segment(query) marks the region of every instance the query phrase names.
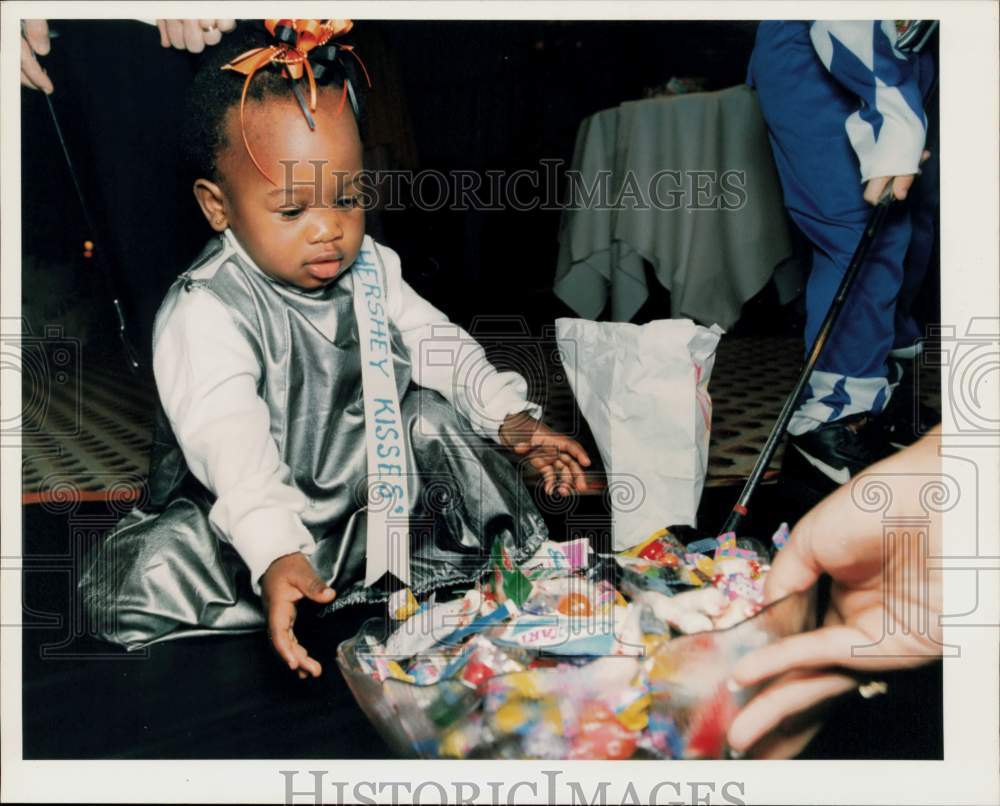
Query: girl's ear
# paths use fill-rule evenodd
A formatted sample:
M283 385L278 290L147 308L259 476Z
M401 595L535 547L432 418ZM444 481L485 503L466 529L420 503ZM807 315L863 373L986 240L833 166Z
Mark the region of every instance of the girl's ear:
M223 232L228 226L228 219L224 194L220 187L215 183L207 179L199 178L194 182L193 191L197 201L210 226L217 232Z

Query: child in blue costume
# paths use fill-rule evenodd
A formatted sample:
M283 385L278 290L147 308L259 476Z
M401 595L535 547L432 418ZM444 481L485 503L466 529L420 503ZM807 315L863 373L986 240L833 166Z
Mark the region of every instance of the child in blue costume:
M937 203L936 162L926 162L920 182L912 184L926 156L927 119L923 108L934 82L934 64L930 53L899 50L895 21L764 21L759 26L747 80L755 87L767 126L788 212L813 246L812 267L806 291L806 345L810 349L867 221L871 207L891 181L896 199L909 198L906 204L895 203L869 255L789 427L791 457L799 457L834 483L842 483L890 450L876 417L884 412L901 373L895 359L912 360L921 334L908 310L926 275L934 240L934 216ZM912 401L900 401L902 410L913 409Z
M409 582L415 594L477 579L486 568L493 539L503 539L517 561L528 558L546 536L545 526L512 463L487 444L487 438L511 448L541 471L547 491L584 489L583 469L591 461L578 442L544 427L521 376L492 368L479 345L406 284L395 252L365 236L360 129L336 82L319 81L313 131L287 77L266 67L252 77L244 107L240 105L244 75L221 67L247 50L269 44L252 29L235 33L209 56L193 83L188 141L198 173L194 195L216 236L170 289L154 325L154 370L165 420L154 450L150 501L128 515L95 554L81 581L85 604L104 638L135 648L162 639L211 631L267 628L274 647L299 677L320 675L320 665L295 638L293 627L297 602L306 597L333 610L346 604L385 600L388 586L366 583L370 433L395 441L377 456L405 454L409 483ZM365 371L395 378L379 412L398 394L394 425L374 427L366 418ZM354 295L363 293L375 328L362 345Z

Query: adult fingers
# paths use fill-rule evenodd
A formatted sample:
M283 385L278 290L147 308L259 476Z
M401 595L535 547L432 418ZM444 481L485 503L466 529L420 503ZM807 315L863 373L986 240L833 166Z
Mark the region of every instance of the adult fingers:
M213 19L197 20L205 46L213 46L217 44L221 41L223 33L218 26L218 21Z
M53 84L45 71L38 62L28 43L22 38L21 45L21 64L22 84L27 80L25 85L49 94L53 91Z
M873 205L877 204L883 192L891 177L884 176L882 177L876 177L872 178L867 182L864 193L864 200L869 204Z
M811 741L823 726L823 708L815 707L808 711L791 718L760 740L754 743L746 753L746 756L754 760L783 760L797 757Z
M296 610L293 602L286 600L279 600L270 604L267 609L268 615L268 636L275 649L292 670L299 668L299 658L295 648L297 644L292 631Z
M215 22L217 28L223 33L227 33L235 29L236 25L236 19L216 19Z
M51 48L49 32L47 21L42 19L24 21L23 30L24 36L27 40L32 50L35 54L44 56L49 53Z
M171 46L167 28L167 21L163 19L157 19L156 22L157 27L160 34L160 43L162 47L166 48Z
M906 198L915 178L913 174L894 177L893 186L893 194L897 200L902 200Z
M878 668L884 665L875 657L853 657L852 648L872 643L866 635L853 627L844 625L826 627L788 637L747 654L733 667L732 679L741 686L752 685L789 671L813 669L831 666L844 666L854 668Z
M164 20L167 37L170 43L174 48L182 50L185 49L183 22L182 20L171 19Z
M182 26L185 49L192 53L199 53L203 51L205 46L204 34L202 31L198 20L192 19L185 19L181 21Z
M779 681L758 694L737 714L728 731L728 740L731 747L738 752L743 752L780 725L785 720L834 697L839 696L857 687L857 679L845 674L829 672L796 677Z
M796 524L785 547L777 553L765 581L764 595L766 604L776 601L791 593L808 589L819 577L823 571L822 564L815 554L814 537L817 532L814 525L819 515L815 507Z

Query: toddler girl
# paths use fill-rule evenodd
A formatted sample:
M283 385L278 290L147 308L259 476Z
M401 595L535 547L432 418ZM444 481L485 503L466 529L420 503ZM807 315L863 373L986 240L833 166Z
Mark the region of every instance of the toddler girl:
M306 597L333 610L346 604L385 600L394 586L408 585L416 594L477 579L487 567L492 542L502 538L518 562L535 550L547 532L513 465L485 441L501 442L540 469L547 492L585 488L582 468L591 462L578 442L545 428L520 376L492 368L479 345L403 281L398 255L365 235L361 144L352 87L335 49L321 43L309 53L319 21L267 21L274 39L255 28L240 29L205 57L192 89L187 135L197 202L216 235L167 293L154 327L154 371L163 414L154 445L149 501L128 515L95 554L81 581L85 602L101 636L132 648L184 634L258 629L265 622L274 648L302 678L322 671L292 633L297 601ZM328 21L319 38L346 21Z

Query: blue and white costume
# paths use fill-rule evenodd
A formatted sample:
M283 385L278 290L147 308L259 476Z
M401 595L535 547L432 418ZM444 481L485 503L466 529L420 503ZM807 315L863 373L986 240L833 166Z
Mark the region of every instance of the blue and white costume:
M926 97L933 83L934 67L930 54L906 54L897 49L894 21L764 21L759 25L747 81L756 88L790 216L813 245L812 268L806 290L806 346L810 349L872 210L863 198L864 185L870 178L917 173L927 137ZM921 287L934 241L932 211L936 204L935 166L924 165L925 177L916 183L906 205L895 206L873 246L788 431L793 435L803 434L823 424L855 414L882 411L898 378L889 378L889 351L912 349L920 334L905 305Z

